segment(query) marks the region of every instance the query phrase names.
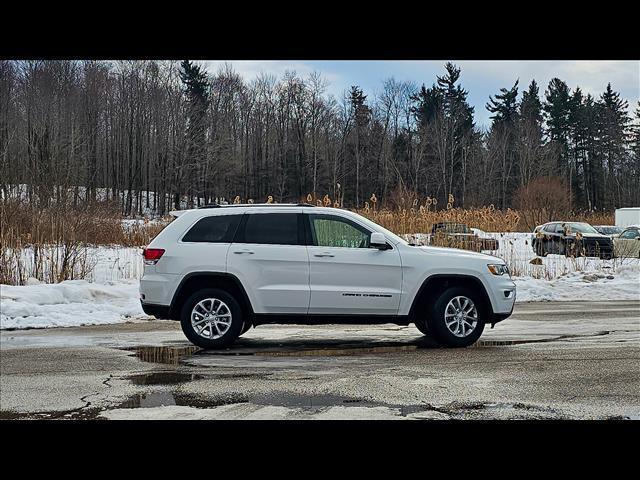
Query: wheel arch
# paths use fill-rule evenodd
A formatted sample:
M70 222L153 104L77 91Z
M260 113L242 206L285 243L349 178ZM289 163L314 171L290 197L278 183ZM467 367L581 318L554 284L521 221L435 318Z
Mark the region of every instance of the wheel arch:
M409 311L409 318L411 322L415 321L421 307L425 305L432 304L442 292L451 287L458 286L469 288L479 292L490 319L494 316L492 304L486 288L480 279L472 275L458 274L435 274L426 278L416 293Z
M234 274L219 272L208 272L193 272L186 275L181 281L174 294L170 305L169 314L169 318L179 320L182 307L187 298L198 290L205 288L218 288L226 291L235 297L241 307L244 319L249 319L253 317L253 309L249 298L244 287L238 278Z

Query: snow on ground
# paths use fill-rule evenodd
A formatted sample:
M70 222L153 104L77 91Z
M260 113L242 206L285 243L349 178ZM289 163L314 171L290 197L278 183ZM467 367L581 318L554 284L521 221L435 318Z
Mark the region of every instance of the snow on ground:
M0 285L0 329L19 328L38 328L116 323L145 317L139 303L138 282L143 270L143 263L140 249L117 247L91 247L89 255L95 265L87 280L64 281L58 284L40 284L32 280L25 286ZM636 259L601 260L596 258L584 258L572 259L557 255L550 255L542 259L542 265L534 265L529 263L535 256L530 246L530 234L520 233L488 233L500 241L500 249L496 252L488 252L503 258L509 266L517 286L517 301L592 300L640 300L640 261Z
M541 278L523 277L515 277L514 280L517 286L517 301L562 301L585 300L640 300L640 269L637 264L619 267L615 273L591 272L573 272L551 280L546 280Z
M69 280L54 284L41 283L34 279L30 279L25 286L0 285L0 329L8 329L41 328L118 323L144 317L139 301L139 280L143 270L143 262L140 249L132 248L100 246L88 248L88 257L95 267L86 280Z
M134 280L104 283L91 283L84 280L70 280L55 284L42 284L33 282L29 285L21 286L0 285L0 329L13 329L63 327L85 325L109 324L129 321L134 317L142 318L144 314L139 303L138 281Z

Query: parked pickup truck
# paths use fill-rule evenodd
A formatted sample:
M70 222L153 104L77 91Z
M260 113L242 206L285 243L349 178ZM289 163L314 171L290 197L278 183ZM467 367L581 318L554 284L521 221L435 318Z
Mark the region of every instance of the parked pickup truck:
M462 223L445 222L433 224L431 232L431 244L436 244L440 246L447 246L476 251L496 251L499 247L499 243L497 239L482 237L467 225Z

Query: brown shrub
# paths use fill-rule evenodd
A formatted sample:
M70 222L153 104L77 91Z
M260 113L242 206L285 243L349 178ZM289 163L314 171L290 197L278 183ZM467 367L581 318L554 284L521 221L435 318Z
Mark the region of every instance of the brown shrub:
M169 221L151 222L145 221L131 225L123 225L118 207L108 203L86 204L74 207L69 205L59 205L44 207L14 200L5 200L0 202L0 284L24 284L30 276L44 282L59 282L64 280L85 278L94 269L95 261L87 255L87 247L94 245L116 245L132 247L147 245L151 240Z
M571 209L572 200L568 186L563 180L557 177L540 177L532 180L524 186L519 188L515 195L515 205L521 216L520 228L526 231L530 231L538 225L555 220L565 220Z

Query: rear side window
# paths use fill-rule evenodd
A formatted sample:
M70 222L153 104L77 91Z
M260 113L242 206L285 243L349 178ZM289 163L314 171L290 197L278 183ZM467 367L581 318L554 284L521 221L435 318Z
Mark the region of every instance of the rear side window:
M304 245L301 224L301 218L302 214L294 213L257 213L255 214L246 214L234 243L241 243L268 244L281 245Z
M242 215L220 215L218 216L211 216L200 219L187 233L182 239L183 242L196 242L219 243L230 243L234 236Z

